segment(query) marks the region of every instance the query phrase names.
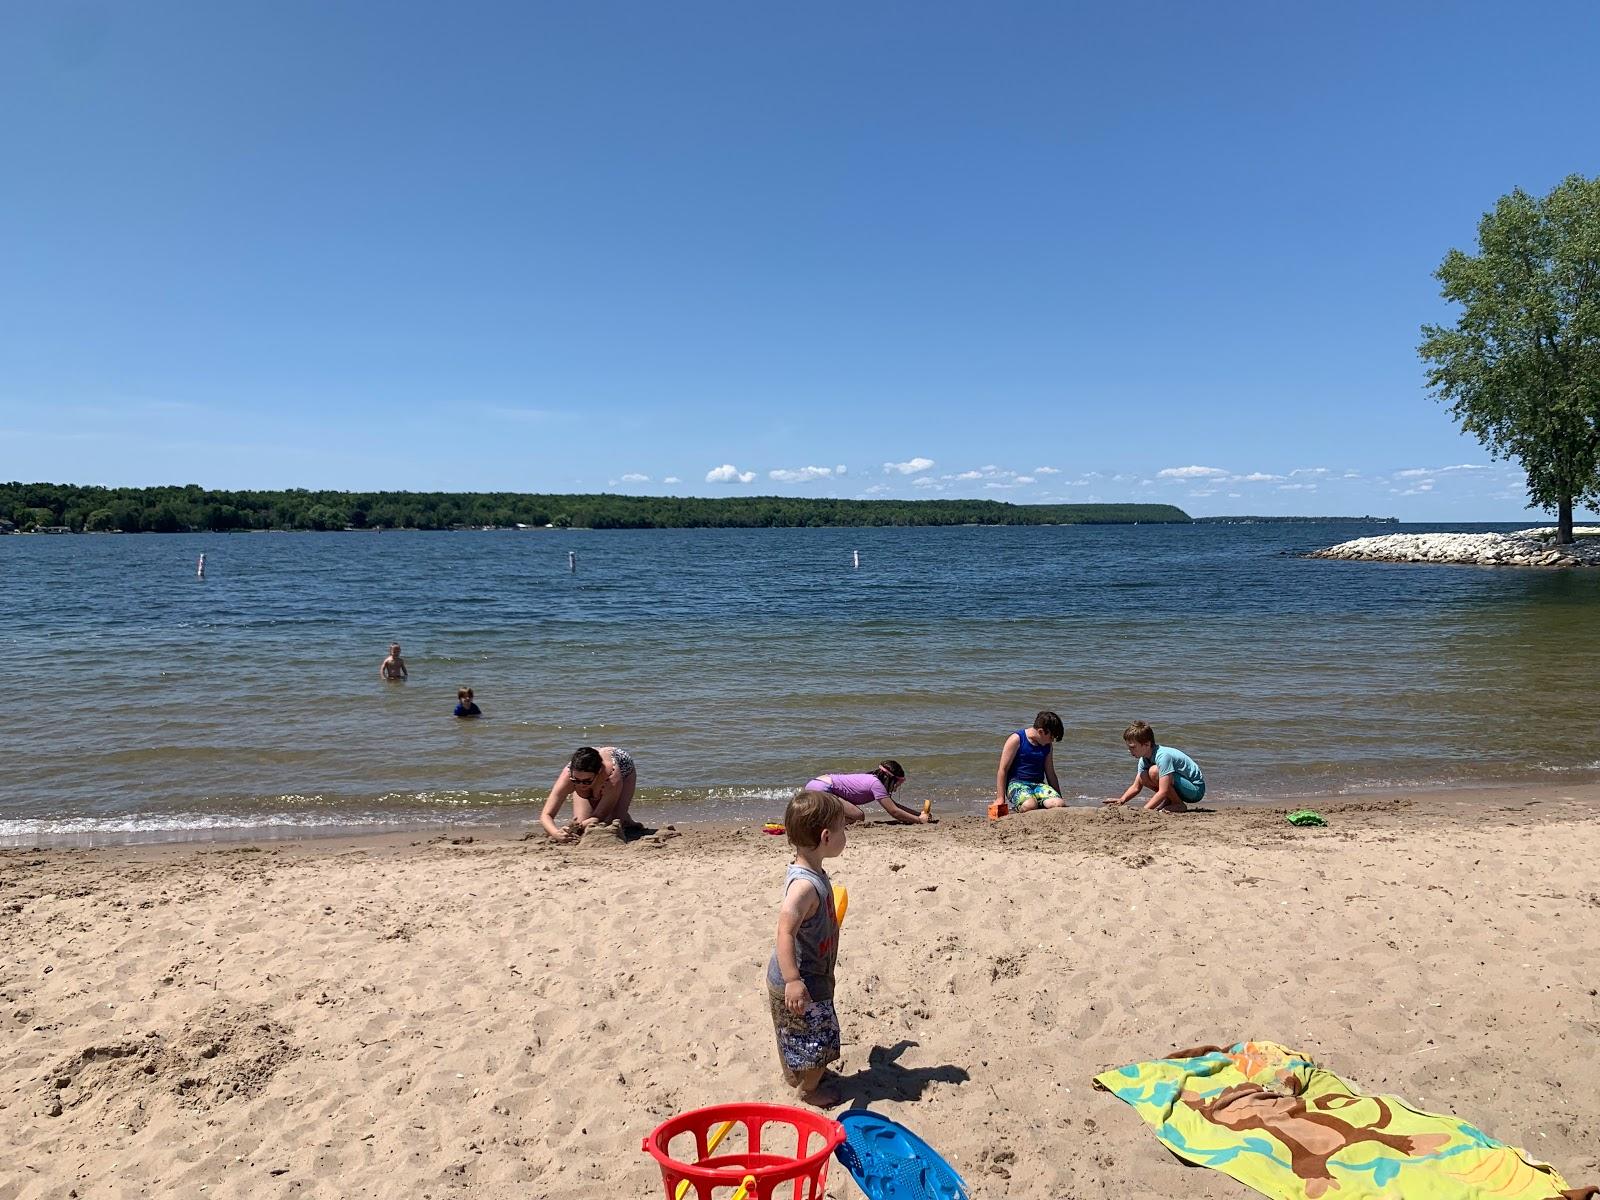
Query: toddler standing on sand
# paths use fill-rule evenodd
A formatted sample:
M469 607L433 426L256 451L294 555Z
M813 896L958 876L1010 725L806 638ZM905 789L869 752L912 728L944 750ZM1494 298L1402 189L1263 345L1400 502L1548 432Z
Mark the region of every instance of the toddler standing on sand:
M775 944L766 973L767 993L784 1077L806 1103L826 1108L841 1102L838 1093L822 1088L827 1066L840 1058L840 1028L834 1004L834 973L839 929L832 886L822 862L842 853L846 843L846 813L843 801L828 792L801 791L787 806L783 827L796 852L786 876Z

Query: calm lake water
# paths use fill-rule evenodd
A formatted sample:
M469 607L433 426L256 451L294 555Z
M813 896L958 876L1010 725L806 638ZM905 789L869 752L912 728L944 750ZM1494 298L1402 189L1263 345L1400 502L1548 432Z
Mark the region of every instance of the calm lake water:
M1086 802L1118 792L1132 773L1119 732L1135 716L1201 761L1216 801L1600 775L1594 689L1600 670L1600 573L1304 561L1299 551L1394 528L1339 524L826 530L192 535L0 537L0 659L6 666L0 749L0 844L528 822L566 756L579 744L622 744L639 761L641 817L767 817L810 775L898 757L911 771L906 796L974 812L988 799L1000 740L1046 706L1062 714L1068 734L1057 761L1065 790ZM377 671L390 639L403 642L411 680L385 685ZM457 685L475 686L484 720L451 718Z

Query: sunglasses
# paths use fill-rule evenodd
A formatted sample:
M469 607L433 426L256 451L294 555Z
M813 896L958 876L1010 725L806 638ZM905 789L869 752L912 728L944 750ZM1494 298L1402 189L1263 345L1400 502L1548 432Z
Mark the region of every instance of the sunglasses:
M594 774L587 777L580 777L573 773L570 777L572 782L581 786L586 786L592 784L597 777Z

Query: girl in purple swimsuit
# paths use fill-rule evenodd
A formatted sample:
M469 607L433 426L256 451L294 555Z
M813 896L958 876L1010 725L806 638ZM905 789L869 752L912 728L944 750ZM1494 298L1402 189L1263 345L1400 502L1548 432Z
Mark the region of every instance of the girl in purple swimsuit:
M806 785L805 790L826 791L843 800L847 822L856 823L866 820L864 808L876 801L897 823L933 823L935 819L927 808L920 814L901 805L892 796L906 780L906 772L896 760L885 760L869 773L831 773L818 776Z

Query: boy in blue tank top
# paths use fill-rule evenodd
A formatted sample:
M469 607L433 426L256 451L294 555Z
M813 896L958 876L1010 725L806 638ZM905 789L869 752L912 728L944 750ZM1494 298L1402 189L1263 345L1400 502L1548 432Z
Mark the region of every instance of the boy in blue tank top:
M1063 725L1057 713L1047 710L1038 713L1031 727L1011 734L1003 745L996 777L996 801L990 815L1033 811L1038 808L1057 808L1065 806L1053 762L1053 745L1065 735Z
M786 876L774 950L768 964L765 980L784 1078L806 1103L825 1108L839 1104L842 1098L832 1089L822 1087L828 1065L840 1059L840 1028L834 1004L834 975L839 927L831 882L823 866L824 860L840 855L846 844L846 812L843 802L831 793L807 790L797 794L787 807L783 827L796 852Z
M1158 744L1153 729L1144 721L1135 721L1127 727L1123 735L1129 754L1138 760L1134 780L1120 797L1104 801L1114 805L1126 804L1148 788L1152 795L1143 807L1147 810L1186 811L1189 805L1198 803L1205 796L1206 784L1200 768L1193 758L1179 750Z

